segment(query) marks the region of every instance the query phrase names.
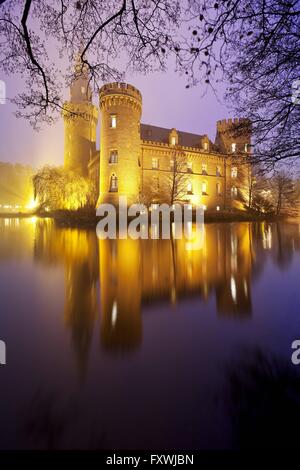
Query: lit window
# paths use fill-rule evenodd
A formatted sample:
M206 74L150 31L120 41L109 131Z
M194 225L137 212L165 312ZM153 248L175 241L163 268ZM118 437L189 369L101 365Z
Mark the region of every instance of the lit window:
M118 162L118 151L116 150L111 150L110 152L109 163L114 164Z
M208 142L204 142L204 150L207 151L208 149Z
M219 181L216 185L216 189L217 195L221 195L221 184Z
M207 172L207 164L202 164L202 174L205 174L206 176Z
M152 158L152 169L158 169L158 159L156 158Z
M190 173L192 173L193 169L192 171L192 162L187 162L187 171Z
M238 172L237 167L232 167L231 172L231 177L233 178L237 178L238 174Z
M244 150L246 152L248 152L248 143L245 143Z
M232 143L231 146L231 150L233 153L236 152L236 143Z
M192 193L192 184L193 183L189 182L187 184L187 193L190 194Z
M116 128L117 126L117 116L115 115L111 115L111 128Z
M118 180L116 175L114 174L113 174L110 179L110 192L117 192L118 190Z
M172 146L176 145L176 137L174 136L172 136L171 141L171 145L174 145Z
M220 211L220 206L217 206L216 209L218 211Z
M237 198L238 192L238 190L236 186L233 186L231 190L231 194L233 199Z
M202 182L202 194L206 195L207 193L207 184L206 182Z
M174 160L170 160L170 170L173 171L174 169Z
M221 168L222 167L218 166L216 168L216 176L221 176Z
M158 190L159 188L159 178L157 177L153 177L153 186L154 190Z

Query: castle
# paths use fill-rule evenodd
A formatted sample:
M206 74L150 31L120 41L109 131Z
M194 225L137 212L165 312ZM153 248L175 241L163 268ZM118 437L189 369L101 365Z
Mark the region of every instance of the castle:
M216 139L214 143L206 136L141 123L142 107L142 95L134 86L124 83L107 83L100 89L99 100L101 118L100 151L96 149L96 137L99 112L92 102L92 95L88 82L88 77L82 75L71 86L69 101L65 103L65 110L63 114L65 129L64 167L77 172L82 176L91 178L95 183L99 196L98 203L111 203L118 206L119 196L127 196L128 204L142 202L148 205L165 202L172 204L179 201L194 205L202 205L205 210L220 211L227 209L242 208L246 188L247 156L250 151L251 127L248 121L235 119L217 121Z

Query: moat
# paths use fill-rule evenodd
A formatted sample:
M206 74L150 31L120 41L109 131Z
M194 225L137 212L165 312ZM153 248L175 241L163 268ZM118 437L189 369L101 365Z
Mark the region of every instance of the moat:
M33 218L0 218L0 292L1 300L0 337L7 346L6 365L0 367L1 387L0 414L0 449L218 449L293 444L297 435L288 423L298 419L299 405L293 394L294 383L299 384L300 366L291 366L291 343L300 337L300 315L297 307L300 302L300 225L296 223L212 223L205 226L205 242L202 250L188 252L182 240L98 240L94 229L58 228L53 220Z

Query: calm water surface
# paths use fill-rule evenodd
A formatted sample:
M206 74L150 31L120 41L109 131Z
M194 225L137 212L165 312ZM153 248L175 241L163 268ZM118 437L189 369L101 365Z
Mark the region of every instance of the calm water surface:
M293 444L293 422L300 418L298 368L291 365L291 342L300 337L300 224L243 223L206 225L204 248L199 251L187 252L183 241L157 240L134 241L130 240L99 241L94 231L56 227L51 220L29 219L0 219L0 294L1 298L0 337L7 344L7 365L0 368L0 446L4 449L214 449Z

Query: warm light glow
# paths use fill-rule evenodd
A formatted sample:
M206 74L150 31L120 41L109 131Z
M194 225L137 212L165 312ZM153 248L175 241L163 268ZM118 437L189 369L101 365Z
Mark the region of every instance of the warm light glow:
M28 210L34 210L37 206L38 205L36 200L34 200L33 198L27 203L26 208Z

